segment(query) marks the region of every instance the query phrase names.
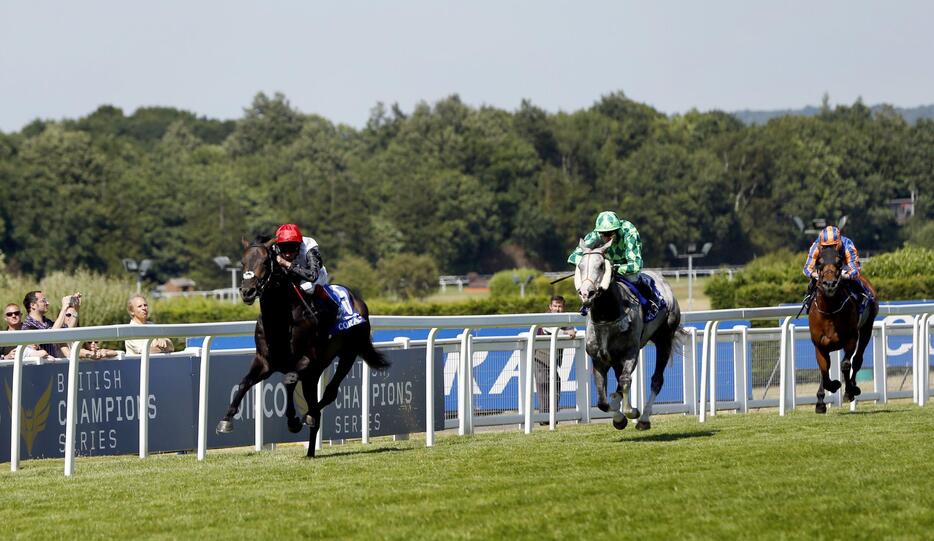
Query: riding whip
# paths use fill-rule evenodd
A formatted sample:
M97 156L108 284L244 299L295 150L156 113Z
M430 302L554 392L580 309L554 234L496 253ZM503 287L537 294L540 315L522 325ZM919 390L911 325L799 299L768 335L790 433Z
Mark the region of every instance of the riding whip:
M573 273L556 279L551 281L550 284L552 284L552 285L572 277L575 275Z

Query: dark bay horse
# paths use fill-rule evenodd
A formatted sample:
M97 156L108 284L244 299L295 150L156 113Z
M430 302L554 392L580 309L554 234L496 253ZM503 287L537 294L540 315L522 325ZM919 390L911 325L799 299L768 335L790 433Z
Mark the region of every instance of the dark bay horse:
M844 353L840 368L845 387L844 398L849 402L862 393L856 382L856 375L862 365L864 352L872 335L872 327L879 308L874 288L861 273L858 278L865 290L871 294L871 298L860 315L861 295L855 294L840 281L844 257L835 246L821 247L817 262L819 277L817 285L817 296L808 313L810 335L816 351L816 357L821 376L815 411L820 414L826 413L825 390L834 393L841 388L841 382L829 378L830 353L842 349Z
M637 298L624 286L615 280L615 272L605 254L612 241L597 249L589 249L581 239L582 256L578 263L575 278L575 286L584 306L589 307L586 335L586 351L593 360L593 370L598 396L597 407L605 412L613 410L613 427L622 430L628 425L627 419L639 419L636 425L637 430L646 430L650 428L651 409L664 383L663 372L670 359L674 344L682 333L680 307L669 286L659 273L645 272L654 279L657 288L669 306L648 323L644 323L641 306ZM639 352L650 340L656 345L656 364L651 380L651 392L641 413L630 405L630 392L633 372L638 361ZM617 391L613 393L609 403L606 396L607 376L612 367L617 378Z
M287 399L286 415L289 430L295 434L302 429L302 422L296 415L294 400L295 387L301 382L303 397L309 408L303 420L310 429L307 457L314 457L317 433L320 428L321 411L337 398L338 386L348 373L359 355L372 369L386 369L391 363L374 348L371 340L368 307L348 290L348 302L363 318L363 322L331 335L328 330L334 322L335 314L319 314L320 319L307 313L306 301L302 300L297 287L276 262L273 250L274 238L259 237L251 243L244 242L244 252L242 258L243 278L240 288L241 300L250 305L259 297L261 314L257 320L255 332L256 354L247 373L239 384L224 418L218 423L217 432L228 433L233 431L232 417L238 412L243 397L252 386L266 379L274 372L284 373ZM325 388L321 400L317 400L317 383L322 373L335 358L339 358L334 376Z

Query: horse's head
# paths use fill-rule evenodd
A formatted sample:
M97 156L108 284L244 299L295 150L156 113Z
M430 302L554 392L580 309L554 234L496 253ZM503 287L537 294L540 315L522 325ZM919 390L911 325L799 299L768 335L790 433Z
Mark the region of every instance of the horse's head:
M600 293L609 289L612 276L612 266L605 256L605 251L612 245L612 240L599 248L591 249L581 239L579 246L583 251L575 272L575 287L580 297L583 306L589 307Z
M836 293L840 282L843 259L842 255L838 247L833 245L821 246L817 261L818 281L818 285L823 292L828 297L833 297Z
M251 305L263 290L272 278L274 270L274 255L271 247L276 243L274 238L259 236L252 242L243 241L244 249L242 257L242 266L243 272L240 292L242 299L246 304Z

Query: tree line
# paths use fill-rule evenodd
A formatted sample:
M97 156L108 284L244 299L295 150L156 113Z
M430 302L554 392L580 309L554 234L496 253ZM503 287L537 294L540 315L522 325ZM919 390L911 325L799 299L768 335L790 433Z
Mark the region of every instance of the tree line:
M401 255L428 256L442 273L489 272L519 266L562 271L567 255L601 210L613 209L640 228L647 266L679 264L666 246L713 242L704 264L741 263L778 249L803 250L810 241L795 226L793 219L850 217L846 230L862 251L892 250L907 241L934 246L930 193L934 193L934 120L907 123L890 106L873 111L860 102L834 108L825 105L814 117L784 117L749 127L727 113L716 111L667 116L618 92L601 97L589 109L552 113L524 100L515 111L466 105L455 95L432 104L421 102L409 112L379 103L359 130L294 108L285 96L258 94L239 119L222 121L171 108L141 108L129 116L117 107L103 106L84 118L55 121L36 120L16 133L0 133L0 244L8 269L39 278L54 271L83 268L108 274L123 274L122 258L153 259L152 279L188 275L204 287L222 287L230 278L211 261L220 254L239 260L240 239L273 232L282 222L295 222L318 240L330 267L355 256L378 268L379 261ZM900 225L888 200L917 194L914 218Z

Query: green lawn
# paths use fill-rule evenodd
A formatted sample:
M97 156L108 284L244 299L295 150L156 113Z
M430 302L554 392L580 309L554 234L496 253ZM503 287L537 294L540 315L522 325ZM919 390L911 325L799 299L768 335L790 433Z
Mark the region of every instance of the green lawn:
M19 473L0 472L0 522L4 537L67 538L340 538L561 538L616 539L749 538L931 539L934 525L934 407L865 405L855 414L834 408L827 416L816 416L808 406L781 419L774 411L744 415L719 414L704 425L687 416L659 416L650 432L616 431L605 422L588 425L561 424L554 434L542 429L527 437L517 431L478 434L470 437L440 436L434 449L426 449L421 440L327 447L315 461L306 460L297 446L256 454L245 450L211 451L203 464L192 455L162 455L143 460L134 457L78 458L75 478L62 477L62 460L26 461Z
M711 309L710 299L704 292L704 288L710 280L710 277L701 277L693 281L692 289L693 299L693 308L689 307L688 286L688 282L687 278L683 276L677 280L672 276L666 276L666 278L680 304L682 311L692 311L707 310Z

